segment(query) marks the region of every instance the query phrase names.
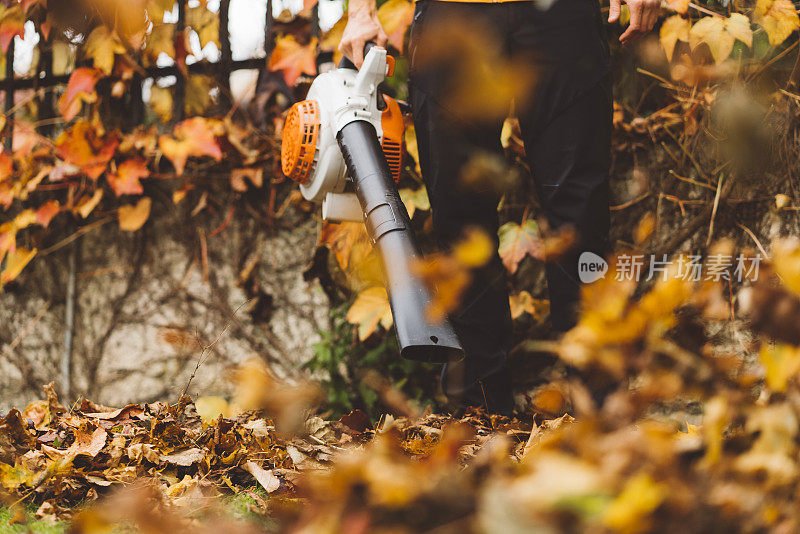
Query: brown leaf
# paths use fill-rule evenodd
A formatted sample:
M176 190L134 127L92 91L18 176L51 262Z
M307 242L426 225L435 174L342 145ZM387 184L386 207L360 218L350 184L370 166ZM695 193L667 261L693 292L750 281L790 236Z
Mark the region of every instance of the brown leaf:
M201 449L195 447L176 452L166 455L161 454L161 461L165 462L169 464L187 467L202 461L205 456L205 452Z
M254 462L253 461L249 461L244 464L243 468L251 474L264 489L267 493L271 493L280 488L281 483L280 479L276 476L272 470L266 470Z

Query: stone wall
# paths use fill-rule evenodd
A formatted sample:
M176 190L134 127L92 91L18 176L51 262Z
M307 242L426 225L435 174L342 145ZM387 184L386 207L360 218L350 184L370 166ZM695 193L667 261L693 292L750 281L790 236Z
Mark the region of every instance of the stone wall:
M289 212L270 229L254 218L237 217L218 235L211 236L214 223L174 211L150 221L137 233L119 232L114 220L84 235L76 245L77 270L76 312L69 401L85 396L103 404L118 405L134 401L177 400L199 361L200 365L188 391L192 395L226 394L231 386L227 376L232 366L254 356L267 360L276 373L290 379L301 374L299 367L310 355L319 330L328 328L328 300L317 282L305 282L302 274L314 254L320 221ZM0 292L0 412L41 397L41 385L54 380L62 393L59 367L64 345L66 290L70 249L71 244L35 260L15 283ZM69 235L68 230L56 230L53 243Z

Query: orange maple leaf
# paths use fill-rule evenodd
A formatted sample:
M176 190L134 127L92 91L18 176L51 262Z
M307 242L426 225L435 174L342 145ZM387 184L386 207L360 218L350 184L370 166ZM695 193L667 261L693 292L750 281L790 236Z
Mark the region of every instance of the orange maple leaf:
M134 195L143 193L143 188L139 180L150 175L146 162L139 158L133 158L126 161L120 165L116 173L111 173L107 175L107 180L117 197L126 194Z
M277 37L275 48L270 58L268 69L272 71L283 70L284 79L289 86L293 86L302 73L314 76L317 72L316 59L317 38L315 37L306 45L299 44L293 35L286 35Z
M108 134L100 135L88 121L80 120L69 129L61 134L56 141L56 154L63 159L79 168L89 177L93 180L97 180L106 169L115 152L119 142L116 136Z
M13 160L9 154L5 152L0 152L0 181L8 179L12 176L14 171Z
M528 255L538 259L544 259L544 247L535 221L529 219L521 225L511 222L504 224L499 230L499 254L504 265L511 274L515 273L520 262Z
M97 82L104 74L98 69L84 67L76 69L71 75L65 92L59 99L58 104L59 110L65 121L69 121L73 118L80 112L83 102L92 103L97 100L97 95L95 91L95 86Z
M47 227L54 216L60 212L60 206L58 201L54 200L50 200L38 208L35 213L36 222L43 227Z
M5 11L0 19L0 47L5 54L11 43L16 36L24 37L24 32L25 16L20 6L14 6Z
M163 135L159 138L159 147L164 154L173 164L179 176L183 174L188 157L196 157L209 156L220 162L222 158L222 152L216 140L217 135L210 121L199 116L186 120L177 125L173 132L173 136Z

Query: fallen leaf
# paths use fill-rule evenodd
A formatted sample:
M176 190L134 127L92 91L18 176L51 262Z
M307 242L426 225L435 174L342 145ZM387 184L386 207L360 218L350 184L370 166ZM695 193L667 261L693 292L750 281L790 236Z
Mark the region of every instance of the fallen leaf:
M772 390L780 393L785 391L790 380L796 377L800 374L800 349L788 345L782 344L772 346L764 344L759 353L759 358L765 370L765 377L767 386Z
M280 479L274 474L273 470L266 470L254 462L253 461L249 461L244 464L243 468L251 474L264 489L267 493L271 493L280 488Z
M191 448L166 455L161 455L161 460L166 463L180 466L187 467L202 461L205 456L205 454L203 450L199 448Z
M205 424L210 424L217 420L221 415L224 418L229 418L235 416L239 411L238 407L229 403L226 399L216 396L210 396L206 397L200 397L195 400L195 409Z
M603 517L604 524L618 532L625 533L634 533L648 531L650 524L648 517L662 502L668 495L669 487L654 481L652 477L646 472L641 472L628 480L622 491L606 510Z

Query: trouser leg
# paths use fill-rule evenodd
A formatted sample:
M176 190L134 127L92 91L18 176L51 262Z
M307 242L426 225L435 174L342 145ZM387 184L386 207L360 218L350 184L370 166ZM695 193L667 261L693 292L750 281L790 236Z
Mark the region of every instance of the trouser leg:
M445 250L461 239L469 227L481 228L497 245L498 216L497 209L500 193L495 184L465 184L461 178L463 170L476 157L501 154L500 135L502 120L465 120L448 110L443 92L454 80L447 79L446 69L426 68L425 72L413 71L410 84L411 100L421 168L431 203L434 233L439 246ZM483 407L493 412L510 413L513 404L506 360L511 340L512 328L504 268L496 252L486 266L473 272L473 281L461 298L461 306L449 317L465 352L465 360L445 365L442 375L443 390L450 400L462 404ZM421 6L429 10L425 17L447 17L446 12L456 7L439 1ZM419 37L412 27L412 42ZM422 24L421 17L415 17L415 25Z
M603 257L606 251L609 227L609 179L612 114L610 70L607 45L597 2L593 0L558 0L548 12L538 12L531 4L519 2L520 18L528 14L532 23L520 26L513 36L515 48L531 51L531 67L537 71L538 82L530 100L521 104L519 115L528 161L550 229L573 228L577 239L575 245L558 259L549 259L545 269L551 306L551 321L556 330L565 331L574 326L581 285L578 273L578 260L581 253L588 250Z

